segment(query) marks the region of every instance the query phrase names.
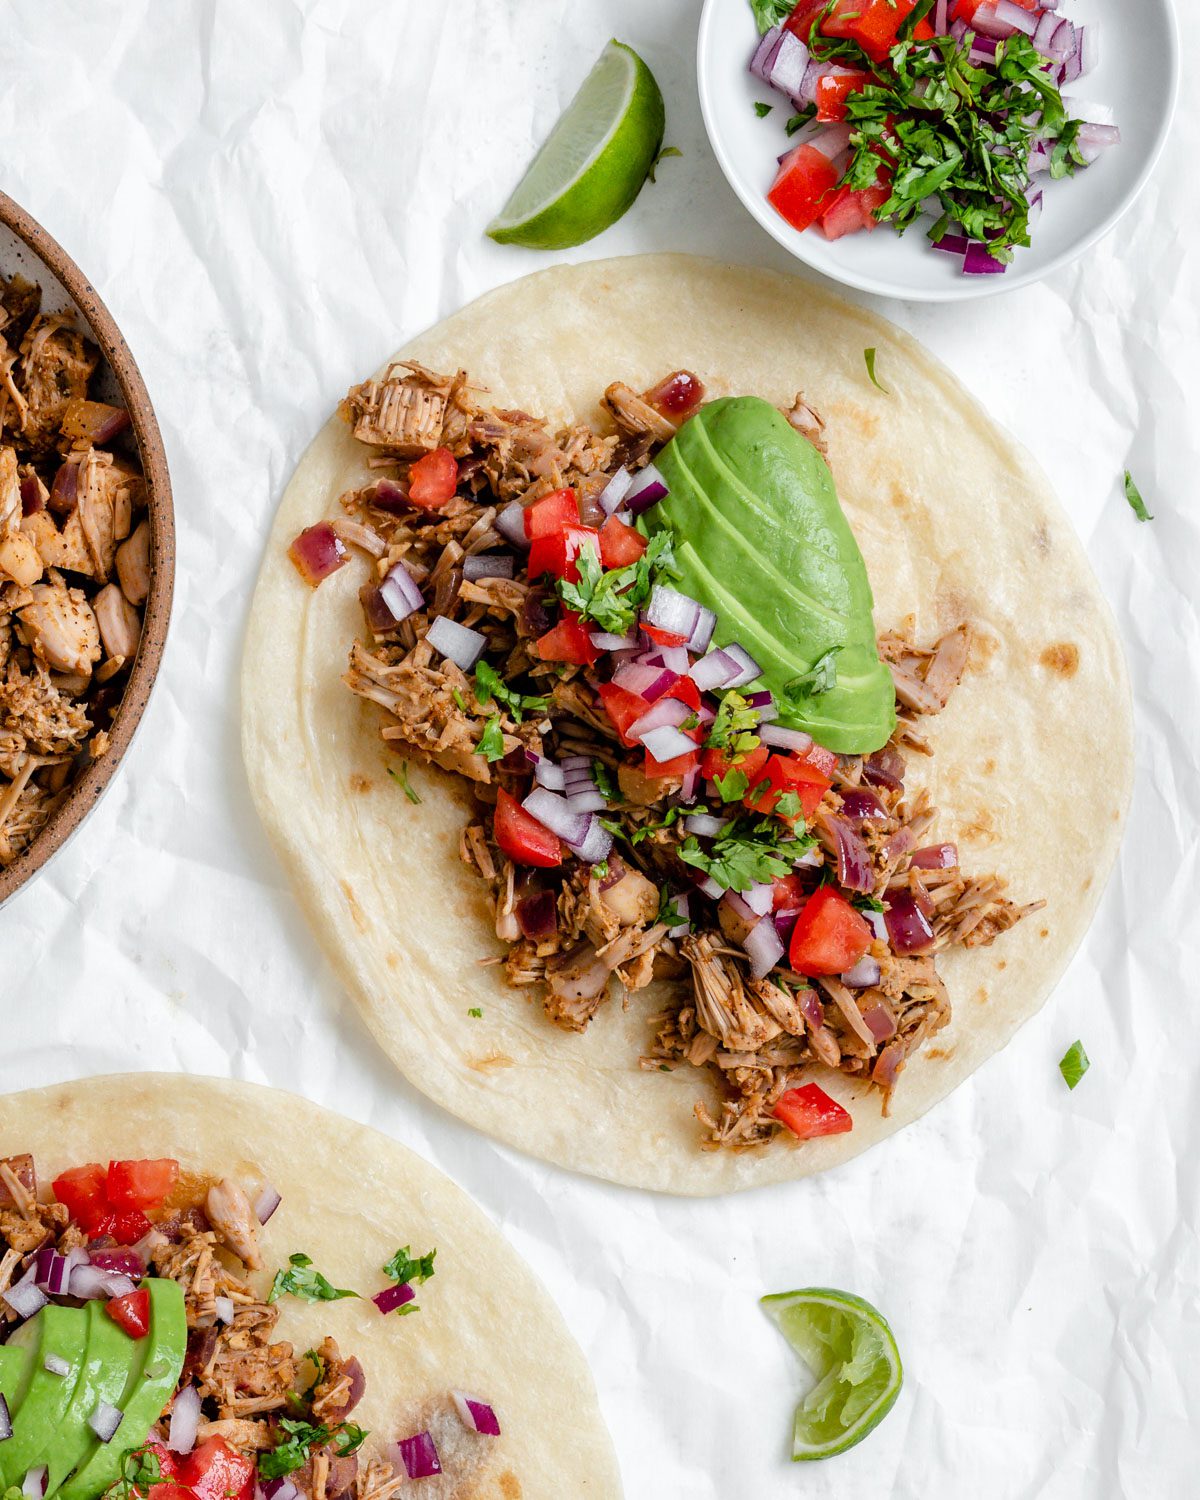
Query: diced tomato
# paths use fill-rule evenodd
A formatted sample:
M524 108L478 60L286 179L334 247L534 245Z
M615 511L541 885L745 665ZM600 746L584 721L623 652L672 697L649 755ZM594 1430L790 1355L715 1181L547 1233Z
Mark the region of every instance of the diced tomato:
M701 701L700 691L694 682L688 677L681 677L663 696L667 698L673 698L683 702L693 710L699 710Z
M669 419L679 420L694 411L704 398L705 389L700 379L689 370L680 370L670 374L645 393L644 400Z
M65 1205L72 1219L85 1226L106 1212L108 1204L106 1194L107 1170L102 1164L94 1163L66 1170L52 1184L55 1196L59 1202Z
M795 792L799 798L802 816L806 819L813 815L823 796L832 783L815 765L801 757L772 754L759 774L752 779L750 789L743 802L753 810L765 814L776 812L779 798L787 792ZM784 815L787 822L796 822L796 814Z
M440 446L417 460L411 467L409 474L409 500L417 508L429 510L437 509L446 504L455 494L458 478L458 464L450 450Z
M873 61L883 62L897 42L899 29L915 6L917 0L835 0L834 8L821 25L823 34L830 37L844 38L858 43ZM913 37L926 41L934 36L933 28L923 19L914 28Z
M853 1127L852 1117L843 1107L815 1083L785 1091L778 1099L772 1112L795 1136L802 1140L849 1132Z
M705 779L715 781L717 777L725 778L733 769L742 771L746 774L750 786L754 786L761 778L761 773L771 754L769 748L760 744L748 752L731 756L727 749L709 748L704 751L701 769Z
M494 822L494 829L497 842L501 848L514 862L547 868L561 865L562 853L559 838L525 810L516 798L501 788L498 792Z
M798 913L805 905L808 895L804 878L799 872L776 878L773 884L772 899L772 910L777 913L789 914Z
M134 1495L146 1495L147 1500L195 1500L192 1491L179 1483L177 1477L179 1465L185 1461L158 1441L148 1441L141 1449L135 1450L140 1454L153 1454L158 1460L162 1481L143 1488L133 1488Z
M108 1210L94 1216L88 1221L80 1221L93 1239L109 1236L119 1245L126 1246L135 1244L147 1234L152 1227L151 1220L140 1210Z
M874 230L878 223L874 213L892 196L891 184L894 168L889 159L879 167L875 184L866 189L852 189L847 186L841 186L822 214L819 225L822 233L832 241L861 229Z
M588 548L598 555L600 548L599 533L593 528L583 526L577 523L557 533L539 537L532 542L528 556L527 569L530 578L537 578L546 572L575 583L579 580L579 570L575 560L584 548Z
M816 890L802 909L792 933L788 959L794 971L809 976L840 974L852 968L867 951L873 939L873 929L851 903L830 885L823 885Z
M698 767L700 760L700 751L686 753L664 762L657 761L647 749L642 773L648 778L653 779L685 776Z
M150 1323L150 1294L148 1289L143 1287L125 1295L111 1299L106 1305L105 1312L130 1338L139 1339L148 1335Z
M549 493L525 509L523 518L526 537L530 540L559 533L569 525L579 525L580 517L577 498L573 490L566 488Z
M814 22L819 19L829 0L799 0L784 24L786 28L791 31L808 45Z
M846 102L850 94L861 90L873 81L870 73L857 69L849 69L820 77L816 84L817 121L826 123L844 121L847 113Z
M807 229L820 217L829 195L837 186L839 174L829 159L811 145L801 144L787 153L781 162L774 184L766 197L780 215L797 230Z
M177 1478L200 1500L249 1500L253 1494L255 1481L255 1465L253 1461L236 1453L220 1437L212 1437L199 1444L189 1455L177 1464Z
M667 631L643 622L640 626L641 630L656 644L665 647L675 647L685 645L688 637Z
M627 734L630 726L650 710L651 704L640 695L611 683L599 683L597 690L609 718L617 730L623 744L629 748L638 743Z
M646 550L648 542L636 529L625 524L615 515L611 515L599 532L600 557L606 569L624 567L636 562Z
M108 1204L116 1210L135 1209L146 1211L160 1207L176 1183L179 1173L179 1162L173 1159L110 1161L108 1170L105 1190Z
M589 633L578 616L569 611L564 611L561 619L551 630L539 638L536 644L537 652L541 660L584 665L594 663L602 653L591 641Z

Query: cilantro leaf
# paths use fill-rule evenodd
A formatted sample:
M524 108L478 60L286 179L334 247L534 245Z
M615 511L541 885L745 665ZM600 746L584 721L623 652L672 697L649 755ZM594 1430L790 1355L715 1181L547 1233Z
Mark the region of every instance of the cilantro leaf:
M489 762L496 762L505 756L503 733L499 717L494 716L489 719L478 740L475 748Z
M482 1008L476 1007L470 1007L467 1012L470 1017L475 1019L482 1018L483 1014Z
M280 1418L279 1425L286 1437L273 1449L260 1453L258 1457L258 1471L260 1478L268 1480L281 1478L302 1468L309 1458L312 1449L333 1442L337 1456L348 1456L360 1448L369 1433L355 1424L344 1423L333 1426L311 1423L300 1419Z
M474 695L480 706L492 701L507 709L516 723L521 723L525 713L539 713L545 710L549 701L547 697L523 694L507 685L487 662L482 660L476 665L474 677Z
M769 819L752 820L741 819L732 824L716 839L708 852L703 851L694 835L689 837L679 851L679 857L686 863L703 871L725 890L746 891L754 884L767 883L790 872L791 860L784 857L778 840L783 827Z
M677 898L664 887L660 892L659 907L654 920L656 924L664 924L671 928L677 927L687 920L679 910L676 903Z
M114 1500L134 1500L138 1496L146 1494L151 1486L160 1482L163 1478L160 1457L149 1447L127 1449L121 1457L119 1477L107 1493ZM20 1486L10 1486L3 1490L3 1500L27 1500Z
M706 747L724 749L736 753L745 753L755 748L760 741L754 732L760 721L758 710L737 690L729 690L723 696L705 741Z
M872 384L882 393L888 395L892 394L880 383L876 373L876 360L877 350L873 347L864 349L864 358L868 374Z
M783 690L786 697L793 702L800 702L828 692L836 686L837 678L836 658L842 647L837 645L830 648L821 655L809 670L788 682Z
M592 764L592 777L598 789L609 803L619 800L621 795L616 777L612 769L602 761L596 760Z
M794 791L785 791L778 796L772 809L773 814L782 819L789 820L796 819L802 815L803 809L799 794Z
M409 802L415 805L421 805L422 799L410 784L407 764L402 762L399 768L388 767L388 773L400 786Z
M1077 1040L1068 1050L1059 1063L1059 1070L1070 1091L1074 1091L1090 1067L1090 1061L1081 1041Z
M637 561L624 567L605 571L592 548L581 549L576 558L579 581L559 580L556 586L561 601L584 619L594 621L603 631L617 635L626 635L637 620L639 611L649 598L655 583L665 575L674 575L673 535L668 529L651 536L645 551Z
M433 1263L437 1253L435 1249L422 1256L412 1257L409 1246L403 1246L382 1269L385 1275L400 1284L423 1283L435 1274Z
M816 117L817 109L815 105L808 105L801 111L789 117L785 125L785 132L788 137L792 136Z
M760 34L764 34L774 26L784 22L794 7L794 0L790 3L786 0L748 0Z
M873 896L859 893L850 896L851 904L859 910L883 913L884 907L882 900Z
M320 1271L316 1270L310 1257L300 1252L289 1255L289 1269L277 1271L267 1299L272 1304L284 1295L291 1295L309 1302L330 1301L360 1296L356 1291L335 1288L329 1280Z
M1129 470L1124 471L1124 490L1127 501L1140 523L1155 519L1149 511Z
M731 769L727 774L713 777L713 784L724 802L740 802L746 795L749 789L749 778L745 770Z
M770 114L773 109L773 105L759 101L754 103L754 107L756 114L759 118L764 118Z

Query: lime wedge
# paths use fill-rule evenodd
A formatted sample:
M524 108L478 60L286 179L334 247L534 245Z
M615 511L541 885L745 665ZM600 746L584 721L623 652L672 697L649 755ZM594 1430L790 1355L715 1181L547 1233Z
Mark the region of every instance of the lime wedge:
M871 1304L853 1294L826 1288L810 1288L762 1297L762 1306L815 1377L815 1384L797 1407L794 1424L793 1460L818 1460L844 1452L866 1437L890 1411L900 1392L903 1374L899 1352L889 1324Z
M633 203L656 159L666 125L662 94L649 68L630 47L611 40L498 216L488 225L487 234L496 241L541 249L561 249L588 241L619 219Z

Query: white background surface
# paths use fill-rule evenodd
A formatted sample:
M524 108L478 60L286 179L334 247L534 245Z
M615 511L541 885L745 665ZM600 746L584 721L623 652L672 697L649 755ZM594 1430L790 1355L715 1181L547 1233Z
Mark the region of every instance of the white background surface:
M707 1203L678 1202L605 1187L515 1156L442 1115L394 1075L355 1018L299 919L251 809L239 758L237 671L248 599L272 508L301 452L340 394L410 335L485 289L541 266L547 258L489 244L480 231L611 33L640 49L664 86L670 142L682 148L619 226L577 256L673 248L782 267L786 260L726 188L704 140L694 88L695 4L632 0L253 0L10 1L0 13L0 184L61 240L101 291L138 357L167 437L180 530L178 596L166 665L142 732L108 799L46 876L0 913L0 1086L6 1090L95 1072L152 1067L232 1075L294 1088L410 1142L468 1188L543 1276L589 1356L632 1500L790 1496L999 1500L1169 1500L1192 1493L1200 1439L1197 1049L1198 628L1196 616L1200 221L1196 190L1200 105L1188 98L1156 181L1131 218L1081 264L1040 287L955 310L881 304L943 357L1049 468L1118 615L1136 687L1138 781L1122 858L1090 938L1048 1007L982 1074L918 1126L827 1180ZM792 1468L784 1461L798 1371L754 1302L762 1291L828 1283L865 1294L892 1318L909 1372L898 1408L866 1445L828 1464ZM1080 1035L1094 1066L1070 1096L1055 1064ZM1118 489L1128 463L1158 519L1137 526ZM1185 7L1185 46L1196 55L1200 25Z

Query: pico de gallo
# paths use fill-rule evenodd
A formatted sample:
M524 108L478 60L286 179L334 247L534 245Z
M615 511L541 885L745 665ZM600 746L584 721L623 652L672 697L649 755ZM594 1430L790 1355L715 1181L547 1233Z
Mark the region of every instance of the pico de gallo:
M795 109L785 128L795 143L781 155L767 198L777 213L798 231L815 227L831 241L886 223L900 234L919 221L934 248L954 257L966 275L1003 273L1013 261L1015 249L1027 245L1043 207L1044 185L1089 165L1121 138L1116 126L1074 118L1060 90L1084 76L1096 63L1096 29L1065 17L1055 0L802 0L751 0L762 34L749 66L753 76L789 98Z
M374 1437L351 1419L367 1388L367 1371L329 1335L305 1350L280 1337L281 1304L292 1298L314 1303L369 1297L381 1317L415 1311L418 1286L434 1274L435 1249L416 1254L406 1245L381 1270L382 1291L337 1288L302 1251L272 1270L263 1242L265 1228L283 1201L270 1184L199 1173L170 1158L94 1161L64 1168L49 1183L41 1181L34 1156L27 1152L0 1158L0 1491L49 1500L255 1500L385 1500L407 1481L443 1473L437 1438L476 1474L483 1460L464 1430L483 1447L500 1437L500 1420L487 1401L448 1391L421 1407L422 1430Z
M352 548L370 563L360 591L364 631L350 646L346 685L377 708L386 749L453 774L475 797L457 852L489 887L506 980L539 996L550 1022L579 1033L613 996L649 992L644 1069L701 1068L714 1086L697 1110L704 1145L749 1148L785 1134L803 1139L852 1127L850 1117L826 1092L832 1073L890 1095L907 1060L950 1019L950 1001L935 961L946 946L989 944L1030 910L1007 901L999 878L964 873L955 846L937 838L927 797L905 785L908 752L930 753L919 720L942 711L969 658L967 623L924 645L874 631L866 575L822 458L821 418L800 397L786 415L751 397L706 404L702 379L678 370L643 392L615 380L603 395L609 430L553 429L535 415L481 406L464 372L447 377L408 362L350 391L342 413L371 456L371 482L342 496L340 513L305 530L290 546L297 570L313 587L345 565ZM753 555L747 516L720 528L720 555L663 521L684 498L680 452L690 425L710 419L704 440L735 445L740 423L751 423L750 462L774 444L789 475L807 473L829 537L841 529L848 594L870 640L833 645L793 682L769 676L796 643L790 627L776 640L764 619L783 619L794 580ZM730 622L680 585L712 568L725 579L745 638L731 639ZM745 503L717 485L695 500L717 511ZM837 751L800 727L829 721ZM443 484L433 509L423 479L435 464ZM886 714L876 701L878 673L887 681ZM406 773L397 779L411 803L421 802ZM745 599L760 604L758 624L742 613Z

